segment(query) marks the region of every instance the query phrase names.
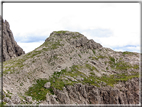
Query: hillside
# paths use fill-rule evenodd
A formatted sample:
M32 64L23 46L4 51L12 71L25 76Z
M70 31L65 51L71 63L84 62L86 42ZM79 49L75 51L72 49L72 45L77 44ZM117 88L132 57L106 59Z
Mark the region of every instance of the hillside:
M89 40L83 35L77 32L63 31L53 31L43 44L31 52L12 59L4 62L3 65L3 84L4 98L4 102L8 104L139 104L139 65L140 59L138 53L130 52L117 52L112 50L108 48L103 47L101 44L97 43L93 40Z

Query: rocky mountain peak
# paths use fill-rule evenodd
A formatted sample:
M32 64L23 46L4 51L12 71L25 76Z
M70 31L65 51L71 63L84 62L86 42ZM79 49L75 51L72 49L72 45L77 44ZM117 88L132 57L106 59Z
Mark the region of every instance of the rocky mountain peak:
M87 49L95 49L100 48L103 46L100 44L95 42L93 39L89 40L82 34L78 32L64 31L54 31L49 35L51 36L44 41L47 42L52 41L53 43L58 41L59 42L63 43L64 44L69 43L70 45L74 45L74 46L79 48L80 47Z
M2 31L3 35L3 39L2 37L3 41L3 54L2 58L3 56L3 61L5 61L21 55L24 54L25 54L25 53L22 48L18 45L14 39L12 31L10 30L10 26L7 20L4 21L3 22L1 17L1 22L2 22L1 25L3 25L3 33Z
M74 32L61 30L62 31L53 31L50 35L50 36L54 36L54 35L58 36L62 38L65 37L67 37L70 38L68 37L72 38L70 37L74 38L79 37L83 37L85 35L82 35L82 34L78 32Z

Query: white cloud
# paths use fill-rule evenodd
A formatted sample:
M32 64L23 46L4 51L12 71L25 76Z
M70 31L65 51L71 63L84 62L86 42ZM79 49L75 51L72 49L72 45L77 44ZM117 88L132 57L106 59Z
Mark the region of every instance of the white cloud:
M21 46L21 47L25 52L26 53L33 51L35 49L44 43L44 41L39 41L41 42L37 42L27 43L18 43L20 42L16 43L20 46Z
M90 39L94 39L96 42L100 42L104 47L114 48L112 47L122 47L128 45L140 45L140 4L138 3L32 3L4 3L3 7L3 13L4 19L5 19L10 23L11 29L12 30L15 37L21 37L25 36L26 37L31 36L27 34L29 34L37 36L43 36L47 35L47 37L49 36L52 31L62 30L79 31ZM105 37L96 37L96 35L89 33L91 32L85 32L89 29L91 30L100 29L107 29L111 31L113 35L108 37L104 36Z
M125 51L122 49L114 49L114 51L123 52Z
M140 47L138 46L134 47L128 47L126 48L133 52L139 52L140 54Z
M108 47L116 47L116 46L120 47L128 45L140 45L140 39L137 37L133 36L127 37L129 36L122 36L124 37L120 36L118 36L114 37L116 36L113 36L109 37L97 38L102 45Z

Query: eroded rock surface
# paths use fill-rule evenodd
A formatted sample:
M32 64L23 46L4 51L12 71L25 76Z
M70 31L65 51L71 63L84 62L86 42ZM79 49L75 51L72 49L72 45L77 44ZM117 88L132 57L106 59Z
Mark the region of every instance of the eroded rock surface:
M1 24L0 22L1 25L0 25L1 26L2 26L2 23L3 25L3 39L2 37L3 41L3 54L2 58L3 56L3 61L4 61L14 58L23 54L25 54L25 53L22 48L18 45L14 39L12 31L10 30L10 26L8 22L6 21L8 20L2 21L2 18L0 17ZM2 27L1 27L0 28L0 32L2 29Z
M54 89L54 92L57 97L58 101L58 103L63 104L139 104L139 90L138 86L139 82L138 78L133 78L133 79L126 82L119 82L119 85L115 87L112 87L108 86L99 88L95 86L89 85L84 85L80 83L76 84L72 86L68 86L64 87L63 91ZM52 104L57 104L55 103L54 103Z

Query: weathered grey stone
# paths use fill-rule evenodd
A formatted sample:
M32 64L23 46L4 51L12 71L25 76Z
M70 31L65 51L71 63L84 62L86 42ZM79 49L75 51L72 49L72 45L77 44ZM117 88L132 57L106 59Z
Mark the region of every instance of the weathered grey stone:
M49 95L47 92L46 97L46 102L49 104L58 104L60 103L56 100L57 96L55 95Z
M46 95L46 100L48 104L51 104L50 97L48 93Z
M56 100L57 96L53 95L50 95L50 100L51 104L58 104L60 103Z
M14 39L12 31L10 30L10 26L8 22L6 21L8 20L2 21L1 20L0 18L0 22L2 22L2 23L0 26L3 25L3 39L2 37L3 41L3 61L4 61L14 58L23 54L25 54L25 53L22 48L18 45ZM0 30L1 32L1 28Z
M67 93L65 92L63 92L59 90L54 90L55 95L56 93L57 98L61 104L70 104L70 99Z
M80 81L83 81L85 79L78 76L76 79Z
M90 39L92 40L89 40L85 37L81 37L83 38L79 38L70 42L71 44L76 46L77 47L82 47L90 49L95 49L100 48L103 46L98 43L94 42L94 40Z
M31 96L27 96L26 99L26 101L31 103L32 101L32 97Z
M51 84L50 82L46 82L48 83L44 84L44 87L47 89L49 89Z
M65 77L69 79L72 81L78 81L72 77L68 76Z
M10 98L8 97L4 97L3 101L9 104L12 104L12 102Z
M58 101L63 104L64 102L65 104L64 98L60 96L63 96L68 95L69 97L68 101L75 103L81 104L85 103L90 104L88 103L95 104L138 104L137 100L134 99L136 98L135 94L130 93L130 91L122 91L124 92L119 91L119 88L108 87L108 86L100 88L89 85L84 85L79 83L77 84L73 85L75 86L70 86L70 85L63 89L63 91L56 91L55 95L58 95L57 99L61 99ZM64 93L66 95L61 95ZM129 83L133 81L135 80L130 81ZM124 84L122 83L121 83L122 85ZM67 104L70 102L66 103ZM127 98L128 97L130 98Z
M11 99L14 104L20 104L21 102L21 101L18 95L14 94L16 95L12 95Z

